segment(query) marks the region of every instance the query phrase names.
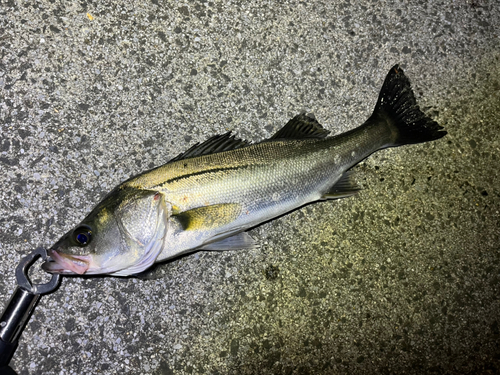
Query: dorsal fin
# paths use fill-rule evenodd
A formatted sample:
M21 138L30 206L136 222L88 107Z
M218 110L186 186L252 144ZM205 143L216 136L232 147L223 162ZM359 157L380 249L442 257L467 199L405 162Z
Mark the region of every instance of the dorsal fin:
M231 132L227 132L227 133L219 135L214 136L210 138L202 143L198 143L194 145L186 151L182 153L170 160L170 162L211 154L226 151L232 150L248 146L250 144L245 140L238 139L233 135L231 135Z
M296 139L313 138L317 138L321 139L326 137L329 133L329 131L323 128L317 121L317 120L308 116L304 113L303 113L296 116L287 123L286 125L270 138L270 140L283 139Z

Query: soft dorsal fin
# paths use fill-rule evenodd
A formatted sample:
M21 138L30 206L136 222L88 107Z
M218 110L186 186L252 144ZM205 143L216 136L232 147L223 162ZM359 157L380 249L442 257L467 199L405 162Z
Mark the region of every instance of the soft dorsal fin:
M232 133L227 131L227 133L219 135L214 136L210 138L202 143L198 143L193 146L186 151L182 153L170 160L170 162L211 154L226 151L232 150L248 146L250 144L248 141L235 138L235 136L230 134Z
M313 138L317 138L321 139L326 137L329 133L329 131L323 128L317 121L317 120L308 116L304 113L303 113L296 116L287 123L286 125L270 138L271 140L282 139L296 139Z

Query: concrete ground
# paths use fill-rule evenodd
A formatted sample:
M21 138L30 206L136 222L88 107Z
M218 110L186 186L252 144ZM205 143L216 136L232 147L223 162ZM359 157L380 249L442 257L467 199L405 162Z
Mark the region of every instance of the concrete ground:
M309 112L335 134L360 125L370 114L389 67L399 62L411 80L421 107L450 133L437 142L381 151L355 167L355 178L364 190L350 199L316 203L254 229L249 233L262 247L252 251L200 252L164 264L142 278L64 278L58 291L42 298L27 326L11 365L20 374L367 374L402 373L491 374L500 372L500 273L499 222L500 4L495 0L389 1L216 1L39 1L3 0L0 9L0 300L6 303L15 286L14 270L20 258L39 245L49 246L81 220L108 191L128 177L165 162L197 142L228 130L254 142L269 137L299 111Z

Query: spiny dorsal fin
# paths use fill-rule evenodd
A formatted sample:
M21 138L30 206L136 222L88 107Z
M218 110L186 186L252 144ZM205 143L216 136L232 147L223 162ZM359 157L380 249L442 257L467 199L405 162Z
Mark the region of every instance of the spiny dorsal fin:
M296 116L287 123L286 125L270 138L271 140L282 139L296 139L313 138L317 138L321 139L326 137L329 133L329 131L323 128L317 121L317 120L308 116L304 113L303 113Z
M245 140L238 139L233 135L231 135L231 132L227 132L227 133L219 135L214 136L210 138L202 143L198 143L193 146L186 151L182 153L170 160L170 162L211 154L226 151L232 150L248 146L250 143Z

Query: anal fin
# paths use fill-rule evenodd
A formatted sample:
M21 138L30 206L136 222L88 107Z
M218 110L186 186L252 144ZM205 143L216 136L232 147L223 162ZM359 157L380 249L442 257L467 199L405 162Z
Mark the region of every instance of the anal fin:
M352 177L352 171L346 171L341 177L324 195L323 193L322 199L339 199L349 197L358 193L360 189L355 182Z

